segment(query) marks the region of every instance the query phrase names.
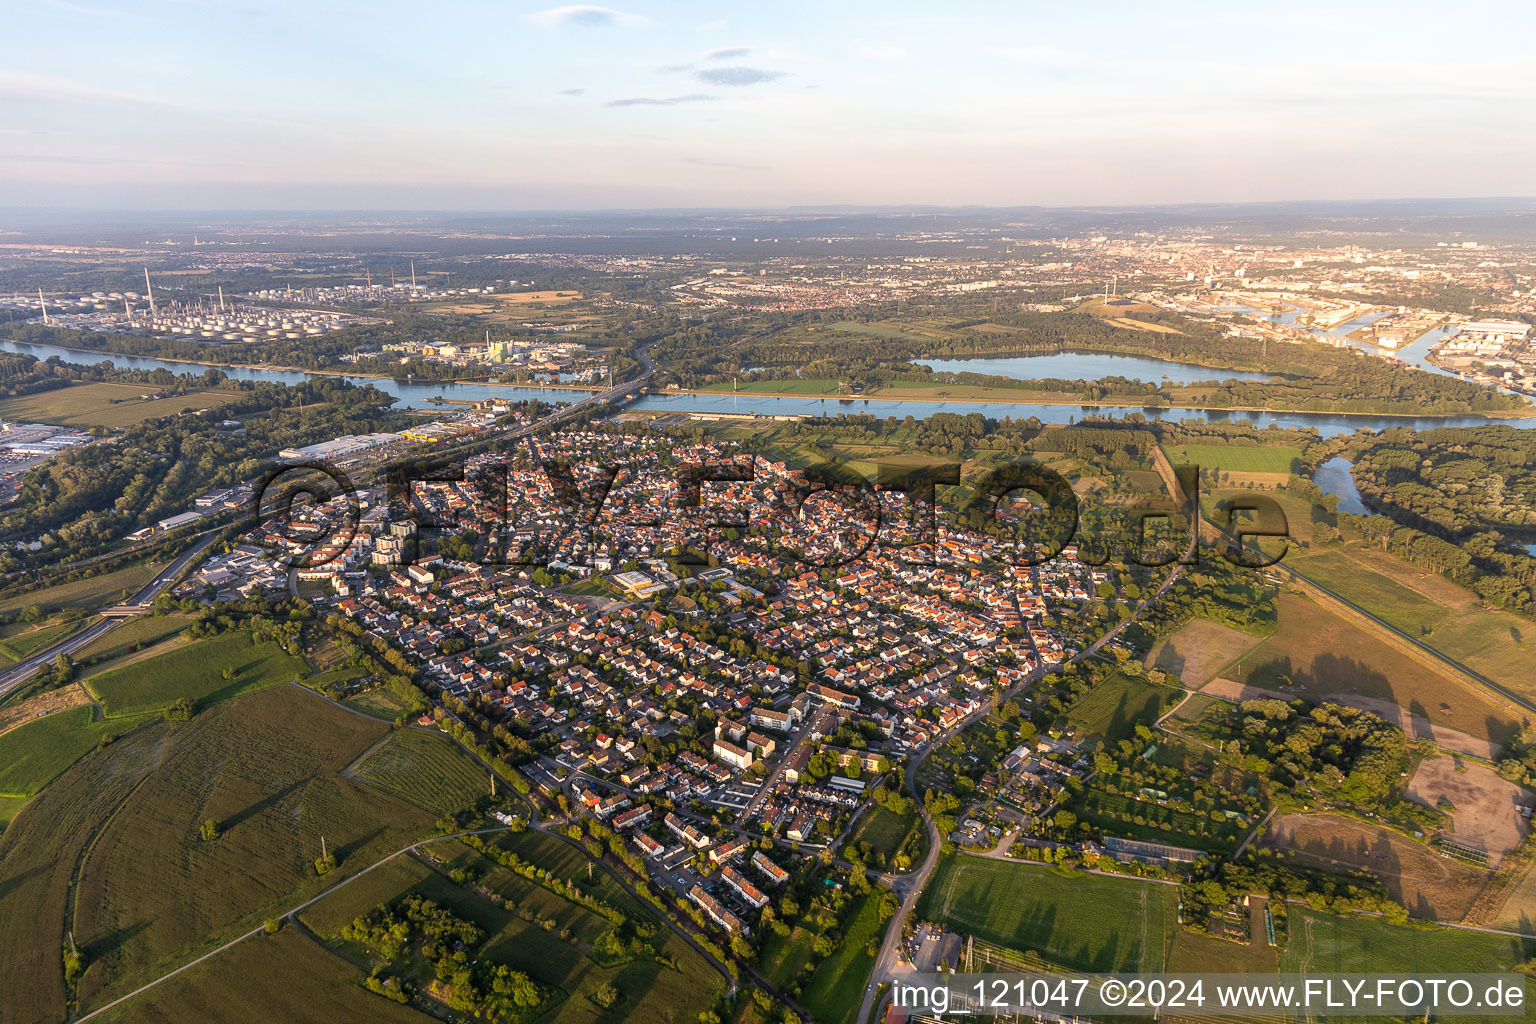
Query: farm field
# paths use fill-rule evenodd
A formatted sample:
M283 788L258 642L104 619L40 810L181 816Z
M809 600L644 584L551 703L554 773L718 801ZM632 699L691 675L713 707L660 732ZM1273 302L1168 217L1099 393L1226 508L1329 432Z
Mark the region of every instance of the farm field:
M1415 973L1431 963L1438 972L1482 972L1512 970L1531 956L1530 941L1512 937L1440 928L1416 928L1391 925L1378 918L1335 916L1296 906L1290 913L1290 942L1281 955L1281 972L1342 973L1346 972Z
M65 608L95 608L117 601L123 590L136 591L152 580L160 569L169 564L168 560L129 566L99 575L0 598L0 613L12 612L36 605L46 613L55 612Z
M1166 707L1177 701L1179 693L1171 688L1154 684L1142 677L1133 677L1117 671L1107 677L1083 697L1068 713L1068 718L1081 726L1086 733L1105 739L1112 744L1131 737L1137 724L1151 725Z
M1195 465L1203 471L1210 470L1241 474L1255 473L1288 475L1294 471L1302 453L1296 448L1228 445L1170 445L1163 450L1174 465Z
M237 396L233 391L203 388L193 389L182 395L155 399L140 397L160 390L153 385L91 382L72 384L64 388L22 396L0 399L0 418L9 421L36 422L78 427L99 425L107 427L125 427L150 418L173 415L183 411L216 408Z
M190 723L158 723L88 758L58 785L45 791L40 803L57 790L67 795L91 784L79 771L94 768L107 776L149 774L84 827L91 843L52 844L71 870L78 856L72 919L55 909L60 924L67 920L89 963L78 988L82 1007L101 1003L243 931L410 841L431 827L433 816L392 797L368 790L341 776L342 769L384 734L386 726L343 711L298 688L282 686L251 693L200 712ZM321 879L312 872L323 838L340 863L337 871ZM210 843L199 838L199 825L214 819L221 836Z
M1260 843L1267 848L1293 850L1297 863L1329 870L1361 871L1379 877L1393 898L1403 903L1415 917L1454 923L1461 922L1490 876L1489 871L1441 855L1427 845L1391 830L1331 814L1277 814Z
M1166 949L1176 926L1176 888L1128 878L1111 878L1083 873L1067 878L1043 866L982 858L961 854L944 858L916 907L918 916L1016 951L1035 950L1051 961L1073 969L1089 971L1155 972L1163 969Z
M872 940L878 942L883 935L878 896L869 894L850 914L837 950L823 961L800 997L805 1008L826 1024L860 1024L856 1019L866 985L874 965L874 957L870 956L866 947Z
M795 394L806 395L835 394L838 390L839 382L831 379L817 378L789 378L785 379L751 381L735 385L738 391L765 394ZM733 389L731 382L717 382L701 386L698 390L705 392L720 392L731 393Z
M1282 490L1264 490L1263 495L1277 504L1285 518L1285 530L1292 543L1286 547L1284 556L1287 560L1299 551L1295 543L1311 544L1314 526L1318 523L1335 524L1336 516L1302 498ZM1226 499L1239 499L1253 496L1255 492L1246 488L1225 486L1211 486L1207 483L1202 485L1201 500L1203 518L1215 525L1225 525L1228 515L1216 507ZM1276 554L1281 551L1278 541L1264 541L1264 549Z
M1425 631L1404 630L1421 642L1528 699L1536 701L1536 683L1532 683L1529 665L1536 626L1513 614L1484 608L1475 593L1438 575L1427 572L1391 554L1352 541L1316 556L1301 552L1293 567L1324 585L1374 615L1403 629L1398 619L1417 614L1416 624Z
M187 696L204 703L218 701L243 693L295 679L304 661L287 653L273 641L263 641L253 646L248 632L239 629L91 677L86 684L111 718L163 710L179 697ZM232 679L224 679L222 674L228 666L236 669Z
M382 1024L431 1024L434 1018L371 993L361 986L365 974L350 962L330 954L290 925L274 936L258 935L125 1003L109 1015L114 1024L202 1024L209 1021L280 1021L284 1024L334 1024L339 1021L365 1020Z
M1373 570L1345 551L1335 549L1302 554L1287 560L1290 567L1399 630L1416 639L1423 639L1453 614L1448 606Z
M395 731L379 746L366 755L352 770L360 779L371 787L399 798L436 815L464 809L489 790L488 773L454 742L442 733L408 729Z
M96 748L104 735L118 736L151 719L145 718L94 722L95 709L89 705L73 707L27 723L0 735L0 795L25 798L33 797L81 758Z
M1177 677L1188 687L1197 688L1204 686L1229 664L1263 641L1263 637L1252 635L1207 619L1193 619L1187 624L1158 642L1149 653L1145 662L1148 667L1157 667Z
M1472 689L1299 594L1281 592L1278 601L1278 626L1274 635L1249 652L1225 674L1238 684L1284 698L1330 699L1372 711L1403 727L1410 736L1434 735L1442 747L1487 756L1492 753L1487 744L1504 744L1519 732L1520 717L1494 697ZM1221 693L1230 698L1251 694ZM1282 685L1282 677L1291 679L1292 685Z

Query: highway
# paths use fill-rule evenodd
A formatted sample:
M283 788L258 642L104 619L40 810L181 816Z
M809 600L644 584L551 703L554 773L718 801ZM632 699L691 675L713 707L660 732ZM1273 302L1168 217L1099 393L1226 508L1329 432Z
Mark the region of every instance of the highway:
M124 620L117 618L102 620L71 636L23 660L0 674L0 700L24 683L43 665L52 662L60 654L70 654L86 646L118 626ZM161 592L193 561L202 555L217 537L216 531L202 538L122 604L149 607Z

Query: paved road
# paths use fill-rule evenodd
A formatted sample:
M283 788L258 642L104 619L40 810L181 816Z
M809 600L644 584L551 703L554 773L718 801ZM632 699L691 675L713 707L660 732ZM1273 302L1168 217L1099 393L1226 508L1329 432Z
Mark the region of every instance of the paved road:
M86 646L115 628L124 620L115 618L103 620L27 658L0 674L0 699L4 697L28 680L42 665L50 663L60 654L69 654ZM176 559L164 570L122 604L147 606L194 560L200 556L216 540L217 534L210 534L195 544Z

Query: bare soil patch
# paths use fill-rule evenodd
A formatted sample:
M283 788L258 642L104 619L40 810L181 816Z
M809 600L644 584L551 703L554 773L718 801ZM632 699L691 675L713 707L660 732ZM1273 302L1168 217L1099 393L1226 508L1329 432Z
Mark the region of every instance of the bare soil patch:
M9 707L0 708L0 735L35 719L89 703L89 697L80 685L74 684L45 693Z
M1293 851L1297 862L1326 870L1364 871L1380 879L1391 896L1403 902L1414 916L1452 923L1462 921L1492 872L1441 855L1426 845L1397 832L1332 814L1288 814L1275 817L1261 843L1272 849Z
M1520 812L1521 806L1531 806L1532 797L1485 765L1462 762L1459 767L1455 758L1441 757L1423 761L1410 782L1408 793L1411 798L1431 807L1447 802L1455 809L1450 812L1453 824L1452 833L1456 841L1489 852L1491 866L1497 868L1505 854L1519 845L1529 830L1529 824Z

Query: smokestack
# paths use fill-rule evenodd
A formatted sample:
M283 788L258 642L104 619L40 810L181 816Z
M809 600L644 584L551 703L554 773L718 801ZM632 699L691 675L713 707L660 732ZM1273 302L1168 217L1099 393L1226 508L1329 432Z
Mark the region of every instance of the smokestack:
M51 322L41 288L38 289L39 299L44 325L50 325Z
M219 303L219 308L221 312L225 312L225 304L221 284L218 289Z
M411 263L411 282L413 291L417 287L416 275L414 267L414 261L412 258Z
M146 266L145 270L146 288L148 296L148 300L152 317L156 315L156 309L149 274Z

